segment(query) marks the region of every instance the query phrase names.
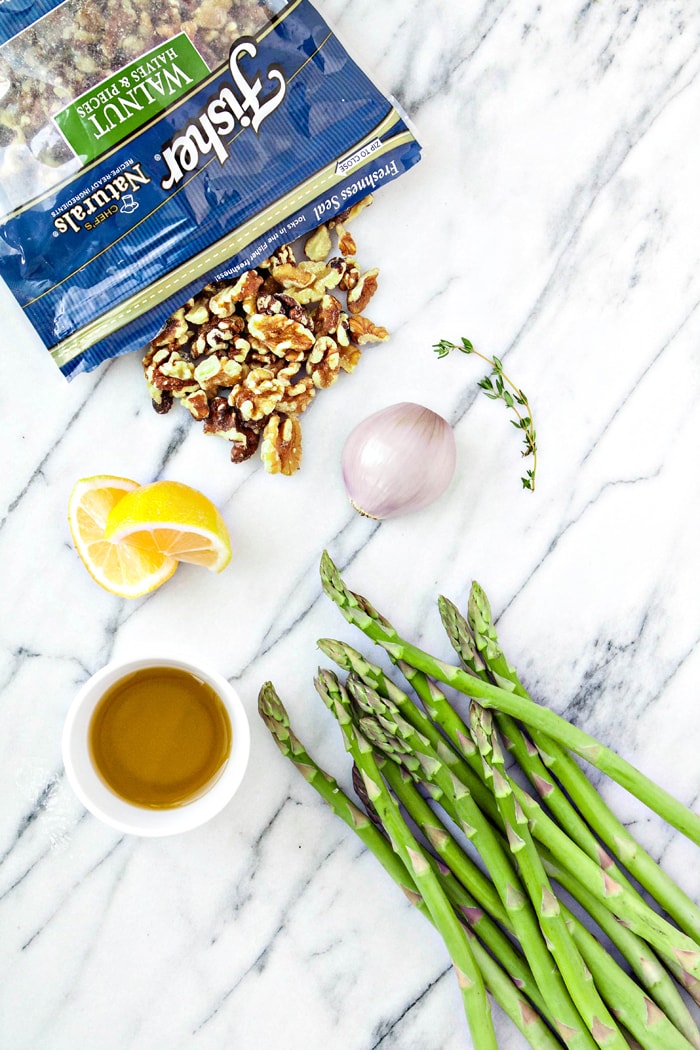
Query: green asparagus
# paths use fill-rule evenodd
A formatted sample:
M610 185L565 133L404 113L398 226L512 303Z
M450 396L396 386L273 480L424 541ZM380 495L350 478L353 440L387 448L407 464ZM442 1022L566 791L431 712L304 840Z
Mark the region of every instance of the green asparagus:
M607 746L549 709L467 673L463 668L442 661L402 638L388 622L378 614L366 599L347 588L328 554L324 552L321 563L321 579L325 593L333 600L347 620L357 626L371 639L379 644L395 659L402 659L467 696L476 699L484 707L500 710L547 734L613 779L696 844L700 846L700 817Z
M260 690L259 711L280 749L375 856L406 895L440 932L457 973L475 1050L495 1050L496 1042L486 988L536 1050L622 1050L631 1045L647 1050L700 1050L700 1032L684 998L685 991L700 1003L700 910L616 817L576 759L580 757L615 780L694 843L700 846L700 817L609 748L531 698L502 651L487 598L477 583L471 587L466 617L445 597L438 600L440 614L461 667L446 662L409 643L364 597L349 590L326 553L321 560L322 587L349 622L378 644L406 681L401 690L390 673L345 643L323 638L318 645L347 676L344 684L332 671L320 670L314 685L342 730L358 801L354 801L311 758L290 727L286 712L270 682ZM459 714L465 705L447 698L445 686L466 698L467 717ZM613 947L608 951L600 941L604 934Z

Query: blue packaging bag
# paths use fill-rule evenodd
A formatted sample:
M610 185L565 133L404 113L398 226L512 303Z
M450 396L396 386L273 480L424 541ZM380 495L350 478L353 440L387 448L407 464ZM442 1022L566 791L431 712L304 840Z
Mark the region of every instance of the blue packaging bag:
M279 11L245 0L245 15L215 31L202 32L186 17L162 38L147 37L147 50L127 58L116 43L117 68L101 68L99 48L86 53L69 31L106 17L119 0L7 1L0 8L0 273L65 376L72 377L122 353L142 348L162 327L175 310L205 284L242 274L281 245L332 219L412 166L420 159L420 146L394 101L382 93L356 64L309 0L292 0ZM65 38L75 50L69 77L53 43ZM57 75L69 79L50 89L52 69L35 69L42 46ZM226 0L211 8L211 20L235 13L236 0Z

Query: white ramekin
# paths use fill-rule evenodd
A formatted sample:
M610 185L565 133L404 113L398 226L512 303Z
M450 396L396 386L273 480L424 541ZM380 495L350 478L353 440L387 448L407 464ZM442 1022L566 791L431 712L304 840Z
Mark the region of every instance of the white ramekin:
M82 687L74 698L65 721L62 740L63 761L68 779L80 801L96 817L121 831L135 835L156 837L182 833L200 826L218 814L230 801L241 783L248 763L250 748L250 731L247 717L239 696L227 680L218 673L185 660L164 657L136 659L110 663L94 674ZM148 667L175 667L191 672L209 684L221 698L229 715L232 731L231 752L222 772L205 794L182 806L166 809L151 809L130 804L110 791L94 769L89 753L88 732L91 718L96 705L108 688L125 676Z

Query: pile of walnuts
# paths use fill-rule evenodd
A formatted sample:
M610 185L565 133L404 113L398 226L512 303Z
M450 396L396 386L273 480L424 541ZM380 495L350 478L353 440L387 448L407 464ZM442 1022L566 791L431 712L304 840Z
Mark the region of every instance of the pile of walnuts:
M346 224L372 200L370 195L332 221L317 228L303 244L304 259L297 260L293 245L285 245L258 266L232 281L210 284L176 311L152 343L142 363L155 410L160 413L168 412L176 399L203 425L204 433L217 435L231 442L231 461L239 464L259 451L266 471L290 476L300 467L302 454L300 418L319 390L333 385L341 371L352 373L360 359L362 345L386 341L390 334L363 315L377 287L378 269L362 271L356 262L356 243ZM333 237L337 239L337 254L333 255ZM344 292L345 306L336 295Z

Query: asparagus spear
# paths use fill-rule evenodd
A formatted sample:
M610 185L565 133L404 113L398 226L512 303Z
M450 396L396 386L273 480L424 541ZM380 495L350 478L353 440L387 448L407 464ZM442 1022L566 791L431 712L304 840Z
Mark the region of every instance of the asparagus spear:
M623 824L616 818L599 793L567 751L547 735L534 730L533 738L544 764L554 771L566 791L595 832L628 870L690 937L700 942L700 909L645 850ZM473 633L474 643L486 667L497 682L525 699L532 699L504 654L497 635L488 598L477 582L471 586L468 604L468 621ZM460 623L461 617L453 604L442 598L440 608L452 643L459 655L466 654L468 643ZM577 841L592 856L598 847L594 839L577 835ZM557 820L563 819L558 800L548 793L547 804L555 807ZM530 770L524 769L532 781Z
M421 829L427 840L442 860L484 909L501 925L508 926L510 921L505 908L492 882L456 842L419 791L412 776L401 765L388 760L383 774L393 791L412 819Z
M479 780L477 774L483 772L476 748L463 725L442 693L421 673L400 663L404 673L412 683L430 715L442 726L453 740L459 744L460 754L446 747L445 740L432 722L403 691L398 688L379 666L372 664L360 653L345 643L329 639L320 639L318 644L322 651L349 673L348 683L351 688L355 678L373 688L373 708L377 710L377 693L393 704L412 725L427 737L445 763L468 788L482 811L498 823L499 813L492 791ZM610 879L617 874L617 868L606 872L607 882L600 880L600 894L613 885ZM574 855L569 857L569 864L578 871L578 858ZM361 703L363 697L359 692L355 698ZM536 827L540 831L543 825L538 820ZM630 894L636 891L628 884ZM646 910L647 906L640 900L641 907ZM594 856L599 863L599 853Z
M691 1016L678 996L671 1000L673 1020L651 1002L628 976L615 965L600 944L565 907L560 905L560 911L586 965L596 981L601 995L615 1012L616 1020L627 1027L643 1046L652 1048L662 1045L664 1049L697 1047L699 1035ZM635 935L613 921L607 911L599 906L595 899L583 892L574 890L572 878L564 879L580 901L586 901L589 914L603 920L605 926L613 935L614 942L623 943L629 948L630 942L636 940ZM521 819L515 841L525 840L523 851L532 854L533 843L529 833L528 823L520 812ZM506 805L508 801L507 787L509 779L503 770L501 758L500 777L494 772L494 781L498 778L501 792L507 786L504 792ZM548 867L540 861L539 853L534 853L534 862L542 874ZM518 820L519 808L512 804L507 812L513 820ZM661 985L662 968L656 964L657 984ZM669 1001L669 983L663 982L664 998ZM647 949L644 960L647 969L653 965ZM493 751L494 763L500 753L494 743ZM673 1019L681 1022L674 1027ZM521 862L521 871L526 866Z
M432 920L442 936L456 972L469 1027L476 1050L498 1050L491 1014L482 975L475 961L471 943L462 924L457 918L423 849L402 818L400 812L381 775L370 744L352 721L346 694L336 678L327 674L319 674L315 682L317 690L334 714L342 730L345 744L362 776L367 794L389 836L391 843L413 879L430 913Z
M697 1030L675 986L661 966L654 960L648 946L623 926L570 876L545 858L545 868L550 878L560 881L610 937L626 959L647 985L649 996L631 979L571 912L562 905L562 913L603 998L618 1019L627 1020L629 1027L648 1050L689 1050L697 1045ZM483 903L483 874L461 849L437 816L420 795L407 774L388 762L383 774L410 816L433 843L456 876L473 891L477 903ZM509 956L506 968L544 1016L548 1013L546 1004L537 1004L537 993L531 989L527 972L521 984L522 962ZM494 907L490 898L487 907L508 932L513 932L507 913ZM499 956L502 962L507 958L500 949Z
M556 858L569 871L583 880L607 907L679 967L697 968L698 955L696 946L660 916L637 894L626 891L626 887L613 881L584 853L561 830L518 785L513 784L512 789L519 805L531 823L532 833ZM418 749L403 721L395 723L405 741L402 746L409 752L414 748L411 760L415 764ZM447 733L454 738L457 731L454 726L460 724L456 713L447 705L453 719L449 722L444 717L445 713L438 704L437 709ZM449 796L445 801L453 817L460 820L462 816L451 807ZM468 731L462 723L458 733L460 738ZM374 695L368 688L365 693L370 700ZM428 762L435 763L438 759L436 754ZM391 746L398 747L395 739ZM406 743L412 739L414 744Z
M334 779L317 765L291 729L287 713L272 684L268 681L261 689L258 702L260 714L282 753L293 762L307 781L340 818L356 833L414 905L432 922L432 918L414 881L387 839L343 792ZM478 966L491 993L504 1011L527 1039L534 1050L561 1050L562 1044L550 1031L508 974L481 945L477 937L470 937L470 945Z
M697 1032L691 1017L661 967L652 970L651 952L647 949L640 962L651 984L657 983L662 1007L671 1004L670 1017L661 1006L657 1007L624 972L605 950L587 940L578 920L562 907L562 912L589 969L593 970L598 980L598 990L613 1010L624 1012L628 1025L644 1047L685 1050L697 1045ZM608 1030L611 1018L607 1011L600 1011L600 1000L595 991L584 987L583 994L591 996L591 1004L596 1003L602 1016L589 1013L590 1022L600 1045L617 1045L618 1036L612 1037ZM640 942L623 926L618 925L606 911L598 905L598 912L610 918L607 928L613 935L617 944L629 948L631 940L639 950ZM536 882L535 900L541 897L556 912L556 903L552 890ZM558 922L550 912L545 918L550 949L558 941L549 924ZM444 854L449 856L454 871L461 876L463 869L448 852L442 836L439 841ZM511 841L518 843L528 835L526 822L511 835ZM406 803L410 813L419 823L426 820L425 813ZM576 895L575 881L570 876L565 882L570 891ZM498 915L506 929L513 930L508 916ZM513 806L510 816L510 827L515 827L517 807ZM579 894L582 903L596 905L595 899ZM457 820L460 815L456 808L450 807L451 815ZM560 870L550 865L550 872L559 878ZM521 875L525 867L518 847ZM600 1023L606 1016L608 1024ZM579 968L578 979L583 978ZM534 865L538 863L535 852Z
M401 804L435 850L456 883L465 888L466 897L460 898L451 883L447 892L455 907L464 911L468 921L473 926L472 913L475 908L481 925L473 927L486 945L500 961L517 985L543 1016L548 1016L548 1008L539 991L530 969L522 955L489 916L512 932L510 921L492 883L458 845L417 789L410 775L394 762L387 760L382 769L383 776Z
M373 743L394 760L403 761L402 739L408 746L410 763L405 763L409 771L416 773L415 762L420 764L420 777L437 785L449 800L458 823L480 854L494 883L538 985L554 1016L557 1029L572 1050L579 1047L595 1047L595 1043L585 1026L558 971L553 967L550 953L528 896L523 890L516 870L494 831L474 802L465 786L448 770L426 738L395 712L393 727L386 718L377 720L366 714L358 720L363 734L370 737ZM372 691L364 687L366 704L372 704ZM354 688L358 693L361 687L355 683ZM393 728L395 737L390 736Z
M560 904L551 886L528 826L528 820L516 804L510 779L506 773L501 749L494 732L490 714L473 702L471 706L472 735L478 745L484 763L489 765L495 794L511 851L516 856L520 874L535 908L541 928L571 996L589 1030L600 1047L616 1050L626 1050L626 1043L614 1019L603 1002L565 921Z
M544 863L548 875L564 884L596 922L603 921L604 929L630 962L638 952L637 966L658 1004L658 1008L571 913L562 905L562 914L582 955L596 982L600 993L618 1020L618 1013L640 1040L642 1046L654 1050L662 1045L665 1050L689 1050L697 1045L697 1030L675 987L661 966L654 962L648 946L613 918L611 914L569 876L550 861ZM474 892L477 902L483 903L483 874L463 852L442 823L401 770L388 763L384 775L410 816L423 831L458 878ZM513 932L507 913L494 907L492 900L488 898L487 906L507 931ZM522 967L517 958L508 962L508 972L517 975ZM534 1001L533 992L527 985L520 985ZM543 1015L547 1013L546 1004L538 1007Z
M515 945L490 916L494 915L505 928L512 932L507 915L490 881L462 850L419 793L410 776L398 765L377 755L377 761L385 780L410 818L416 824L442 860L428 856L432 867L436 871L457 915L467 922L469 928L476 935L475 956L484 976L486 985L507 1014L512 1017L511 1008L514 1004L504 1004L490 982L489 975L478 952L482 942L491 954L487 958L495 958L506 981L520 993L515 1020L518 1027L529 1038L536 1033L539 1039L542 1018L554 1023L547 1005L543 999L525 959ZM368 813L381 825L366 794L363 783L353 766L353 784ZM544 1025L548 1040L559 1043Z
M625 827L615 816L568 751L544 734L535 730L531 733L543 765L556 773L565 789L603 842L614 851L652 896L696 943L700 940L700 909L662 868L643 849ZM461 616L449 602L450 618L455 622L447 628L455 649L477 673L483 674L488 669L496 681L526 697L531 698L501 649L488 600L478 584L472 583L469 600L469 624L475 636L471 645L461 627ZM576 840L594 859L598 858L607 875L641 899L635 889L610 856L588 832ZM686 971L680 961L683 957L666 952L659 946L664 964L700 1006L700 980ZM530 752L518 745L518 734L514 729L510 735L516 742L514 748L528 777L534 782L534 768L528 768ZM549 804L557 788L555 779L551 775L543 775L540 765L536 786L544 789ZM678 1026L687 1032L691 1041L700 1039L696 1026L685 1009L686 1020ZM557 817L561 820L563 810L557 809ZM677 1009L683 1014L684 1004ZM453 626L459 629L451 634Z
M335 779L318 766L291 728L287 712L272 683L267 681L261 688L258 700L258 711L282 754L293 762L297 769L331 808L378 858L409 899L413 901L416 896L415 884L394 852L390 844L373 823L344 793Z
M562 905L562 912L587 965L593 974L602 997L616 1016L622 1012L644 1047L684 1050L697 1046L697 1030L691 1017L672 981L654 958L648 946L622 925L566 872L549 860L545 850L543 860L547 874L563 885L582 905L585 911L602 927L649 989L650 997L627 975L592 936L587 936L582 924ZM473 892L478 903L486 906L507 931L513 932L507 912L494 906L491 894L484 898L484 875L463 852L435 813L422 798L405 773L389 764L383 774L408 813L438 850L456 876ZM507 969L512 974L519 973L517 960L510 960ZM525 984L522 989L533 999L533 993ZM537 1007L546 1016L547 1005Z
M673 1024L667 1015L646 996L632 978L616 965L610 965L610 956L591 933L562 905L562 912L576 944L602 996L615 1014L618 1023L632 1033L644 1050L689 1050L698 1044L689 1041Z
M604 933L626 961L642 987L677 1029L696 1050L700 1050L700 1032L674 981L646 942L614 917L581 882L557 864L546 850L540 850L548 876L571 895Z
M700 961L700 949L697 944L656 913L625 878L618 880L600 866L600 853L593 861L522 788L514 783L513 787L517 801L530 820L534 837L553 854L559 864L576 876L584 879L597 898L621 920L656 947L692 994L696 990L692 982L697 980ZM467 728L441 691L422 672L400 661L399 666L414 688L430 715L456 747L462 746L468 735ZM471 742L463 753L472 770L480 767L475 763ZM454 775L461 776L461 770L453 766ZM413 721L410 710L405 708L409 721ZM471 790L473 781L466 781ZM483 808L491 813L490 805Z
M539 745L539 752L530 742L514 719L497 711L495 716L506 741L506 745L556 818L558 823L604 872L606 882L622 886L626 894L635 897L638 905L646 910L646 903L610 854L606 852L544 764L543 755L549 765L557 764L570 771L564 780L569 793L593 819L594 826L611 845L627 842L636 845L626 828L619 822L568 752L548 737L535 731L532 735ZM477 584L473 584L469 601L469 625L453 604L443 597L439 599L441 617L450 641L463 664L482 677L489 671L499 682L526 695L514 669L507 662L500 648L487 599ZM697 943L695 932L700 926L700 910L666 873L639 847L638 853L624 845L620 851L632 870L660 904L679 922L680 927ZM677 957L658 946L668 967L695 997L691 976L686 974ZM694 1038L699 1038L696 1027L686 1010L688 1031L694 1031Z
M401 656L418 653L421 659L414 659L407 665L413 667L414 679L420 680L424 672L420 664L441 674L441 668L446 669L442 673L442 680L450 683L453 671L459 682L460 670L436 660L400 639L399 643L387 642L387 638L399 638L391 624L374 609L366 599L348 590L326 554L322 562L322 576L325 588L349 621L360 627L368 636L382 645L397 664L407 666ZM688 938L683 938L680 943L675 939L673 929L667 925L658 930L655 913L647 909L645 921L639 899L631 902L635 916L633 923L643 922L653 930L651 941L666 955L671 954L671 967L680 968L680 978L694 999L700 990L700 951L697 944ZM604 903L609 906L615 905L618 910L624 903L626 907L630 902L620 883L605 877L597 888ZM565 863L571 864L572 859L566 838L562 841L560 829L554 823L543 821L538 837L548 832L559 837L559 845L568 850L569 855L559 858ZM699 819L687 809L685 814L693 821ZM530 710L533 701L525 701L525 711ZM508 694L501 690L505 698L504 704L507 704ZM442 707L446 710L450 706L444 701ZM434 710L428 709L431 716L436 717ZM646 936L644 929L634 925ZM627 918L627 911L619 917ZM485 688L494 688L485 683ZM675 804L684 810L679 802ZM556 849L553 843L547 842L551 846ZM574 727L568 727L578 733ZM465 750L465 757L470 757ZM590 877L596 878L593 872Z
M321 562L321 578L325 593L335 602L346 619L360 628L370 638L378 643L395 659L402 659L467 696L477 699L483 707L500 710L549 735L619 783L675 828L700 846L700 817L607 746L549 709L541 707L532 701L470 675L463 669L439 660L402 638L366 599L347 588L328 553L324 552Z

